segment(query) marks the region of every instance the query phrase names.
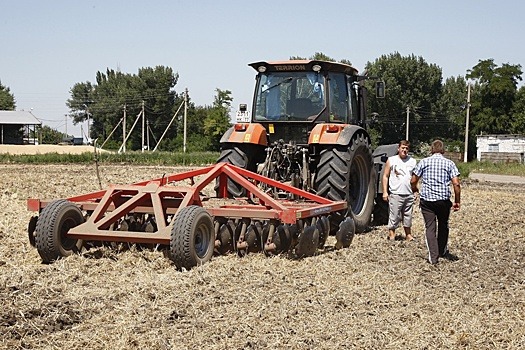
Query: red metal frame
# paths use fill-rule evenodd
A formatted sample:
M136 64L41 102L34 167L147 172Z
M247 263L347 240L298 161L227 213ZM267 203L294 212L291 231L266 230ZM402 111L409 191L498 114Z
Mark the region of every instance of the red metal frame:
M229 178L245 188L252 199L258 198L258 204L228 204L206 209L212 216L229 218L276 219L284 223L293 224L300 219L324 215L348 208L345 200L336 202L262 176L227 163L219 163L215 165L129 185L113 185L104 190L67 198L71 202L90 214L86 222L71 229L68 233L72 237L85 240L169 244L173 220L178 210L190 205L203 206L204 197L200 192L215 179L219 179L218 192L221 198L227 198L227 179ZM149 214L155 216L157 227L156 232L113 231L113 225L129 214ZM292 201L273 198L258 187L259 182L289 193L300 199ZM40 211L51 201L28 198L27 207L29 211ZM187 179L191 180L191 186L176 184ZM196 176L203 176L198 182L193 181Z

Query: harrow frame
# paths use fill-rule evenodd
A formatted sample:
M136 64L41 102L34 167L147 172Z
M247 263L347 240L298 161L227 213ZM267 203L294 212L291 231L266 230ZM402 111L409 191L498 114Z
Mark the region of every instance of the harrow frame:
M110 185L107 189L67 198L68 202L72 203L85 213L85 222L71 228L63 229L62 239L168 245L172 244L177 230L174 226L176 216L181 210L190 206L204 207L214 221L215 247L220 244L217 239L220 222L231 220L250 220L254 222L259 220L273 223L263 248L266 252L276 248L271 241L277 225L304 225L305 221L314 226L317 218L325 217L334 212L347 209L346 201L332 201L314 194L265 177L228 163L218 163L214 165L185 172L172 174L155 179L127 185ZM207 205L213 199L202 194L202 190L215 180L218 196L213 198L228 198L227 183L228 178L246 189L248 201L235 204ZM146 215L155 220L155 225L151 225L147 231L132 230L117 226L122 220L131 215ZM42 212L53 201L32 198L27 200L28 211ZM277 199L260 188L261 184L288 194L289 199ZM247 243L243 242L246 226L237 236L236 249L247 249ZM29 236L40 234L35 230L37 218L33 217L29 229ZM189 179L190 185L180 183ZM345 234L353 237L353 232L349 232ZM197 176L201 176L200 180L194 181Z

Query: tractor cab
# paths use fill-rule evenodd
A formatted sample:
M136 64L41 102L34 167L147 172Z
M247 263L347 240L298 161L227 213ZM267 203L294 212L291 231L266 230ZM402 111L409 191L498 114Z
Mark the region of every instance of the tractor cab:
M328 123L334 123L355 124L361 118L358 106L359 100L359 91L357 70L349 65L333 62L301 60L293 61L271 62L257 62L249 65L258 71L251 121L258 123L271 122L276 124L283 123L299 123L303 124Z

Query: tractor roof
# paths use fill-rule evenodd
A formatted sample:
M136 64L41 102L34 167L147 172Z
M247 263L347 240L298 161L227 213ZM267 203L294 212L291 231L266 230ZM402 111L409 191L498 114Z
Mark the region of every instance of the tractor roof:
M341 63L317 60L285 60L283 61L268 61L270 62L263 61L251 63L248 65L250 66L259 72L261 72L260 67L264 67L266 72L285 71L313 71L315 65L321 66L321 71L336 72L340 72L352 75L357 75L358 73L357 69L349 65Z

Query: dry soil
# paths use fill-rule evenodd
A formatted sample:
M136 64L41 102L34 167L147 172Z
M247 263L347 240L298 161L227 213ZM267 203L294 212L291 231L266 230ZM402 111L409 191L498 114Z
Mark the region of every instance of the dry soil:
M268 258L259 253L240 258L233 255L214 257L211 262L190 271L178 272L162 251L153 250L98 248L47 265L42 263L36 250L28 243L26 227L33 213L26 210L26 198L62 198L98 190L98 182L93 165L0 165L0 349L335 349L339 348L386 349L525 349L525 215L524 186L463 181L462 209L450 216L450 248L457 260L442 260L436 267L427 264L421 213L415 207L413 228L417 241L388 243L384 225L355 237L350 249L332 250L333 238L328 241L329 248L312 257L295 261L283 256ZM101 167L102 186L112 183L130 183L177 171L172 168L119 166Z

